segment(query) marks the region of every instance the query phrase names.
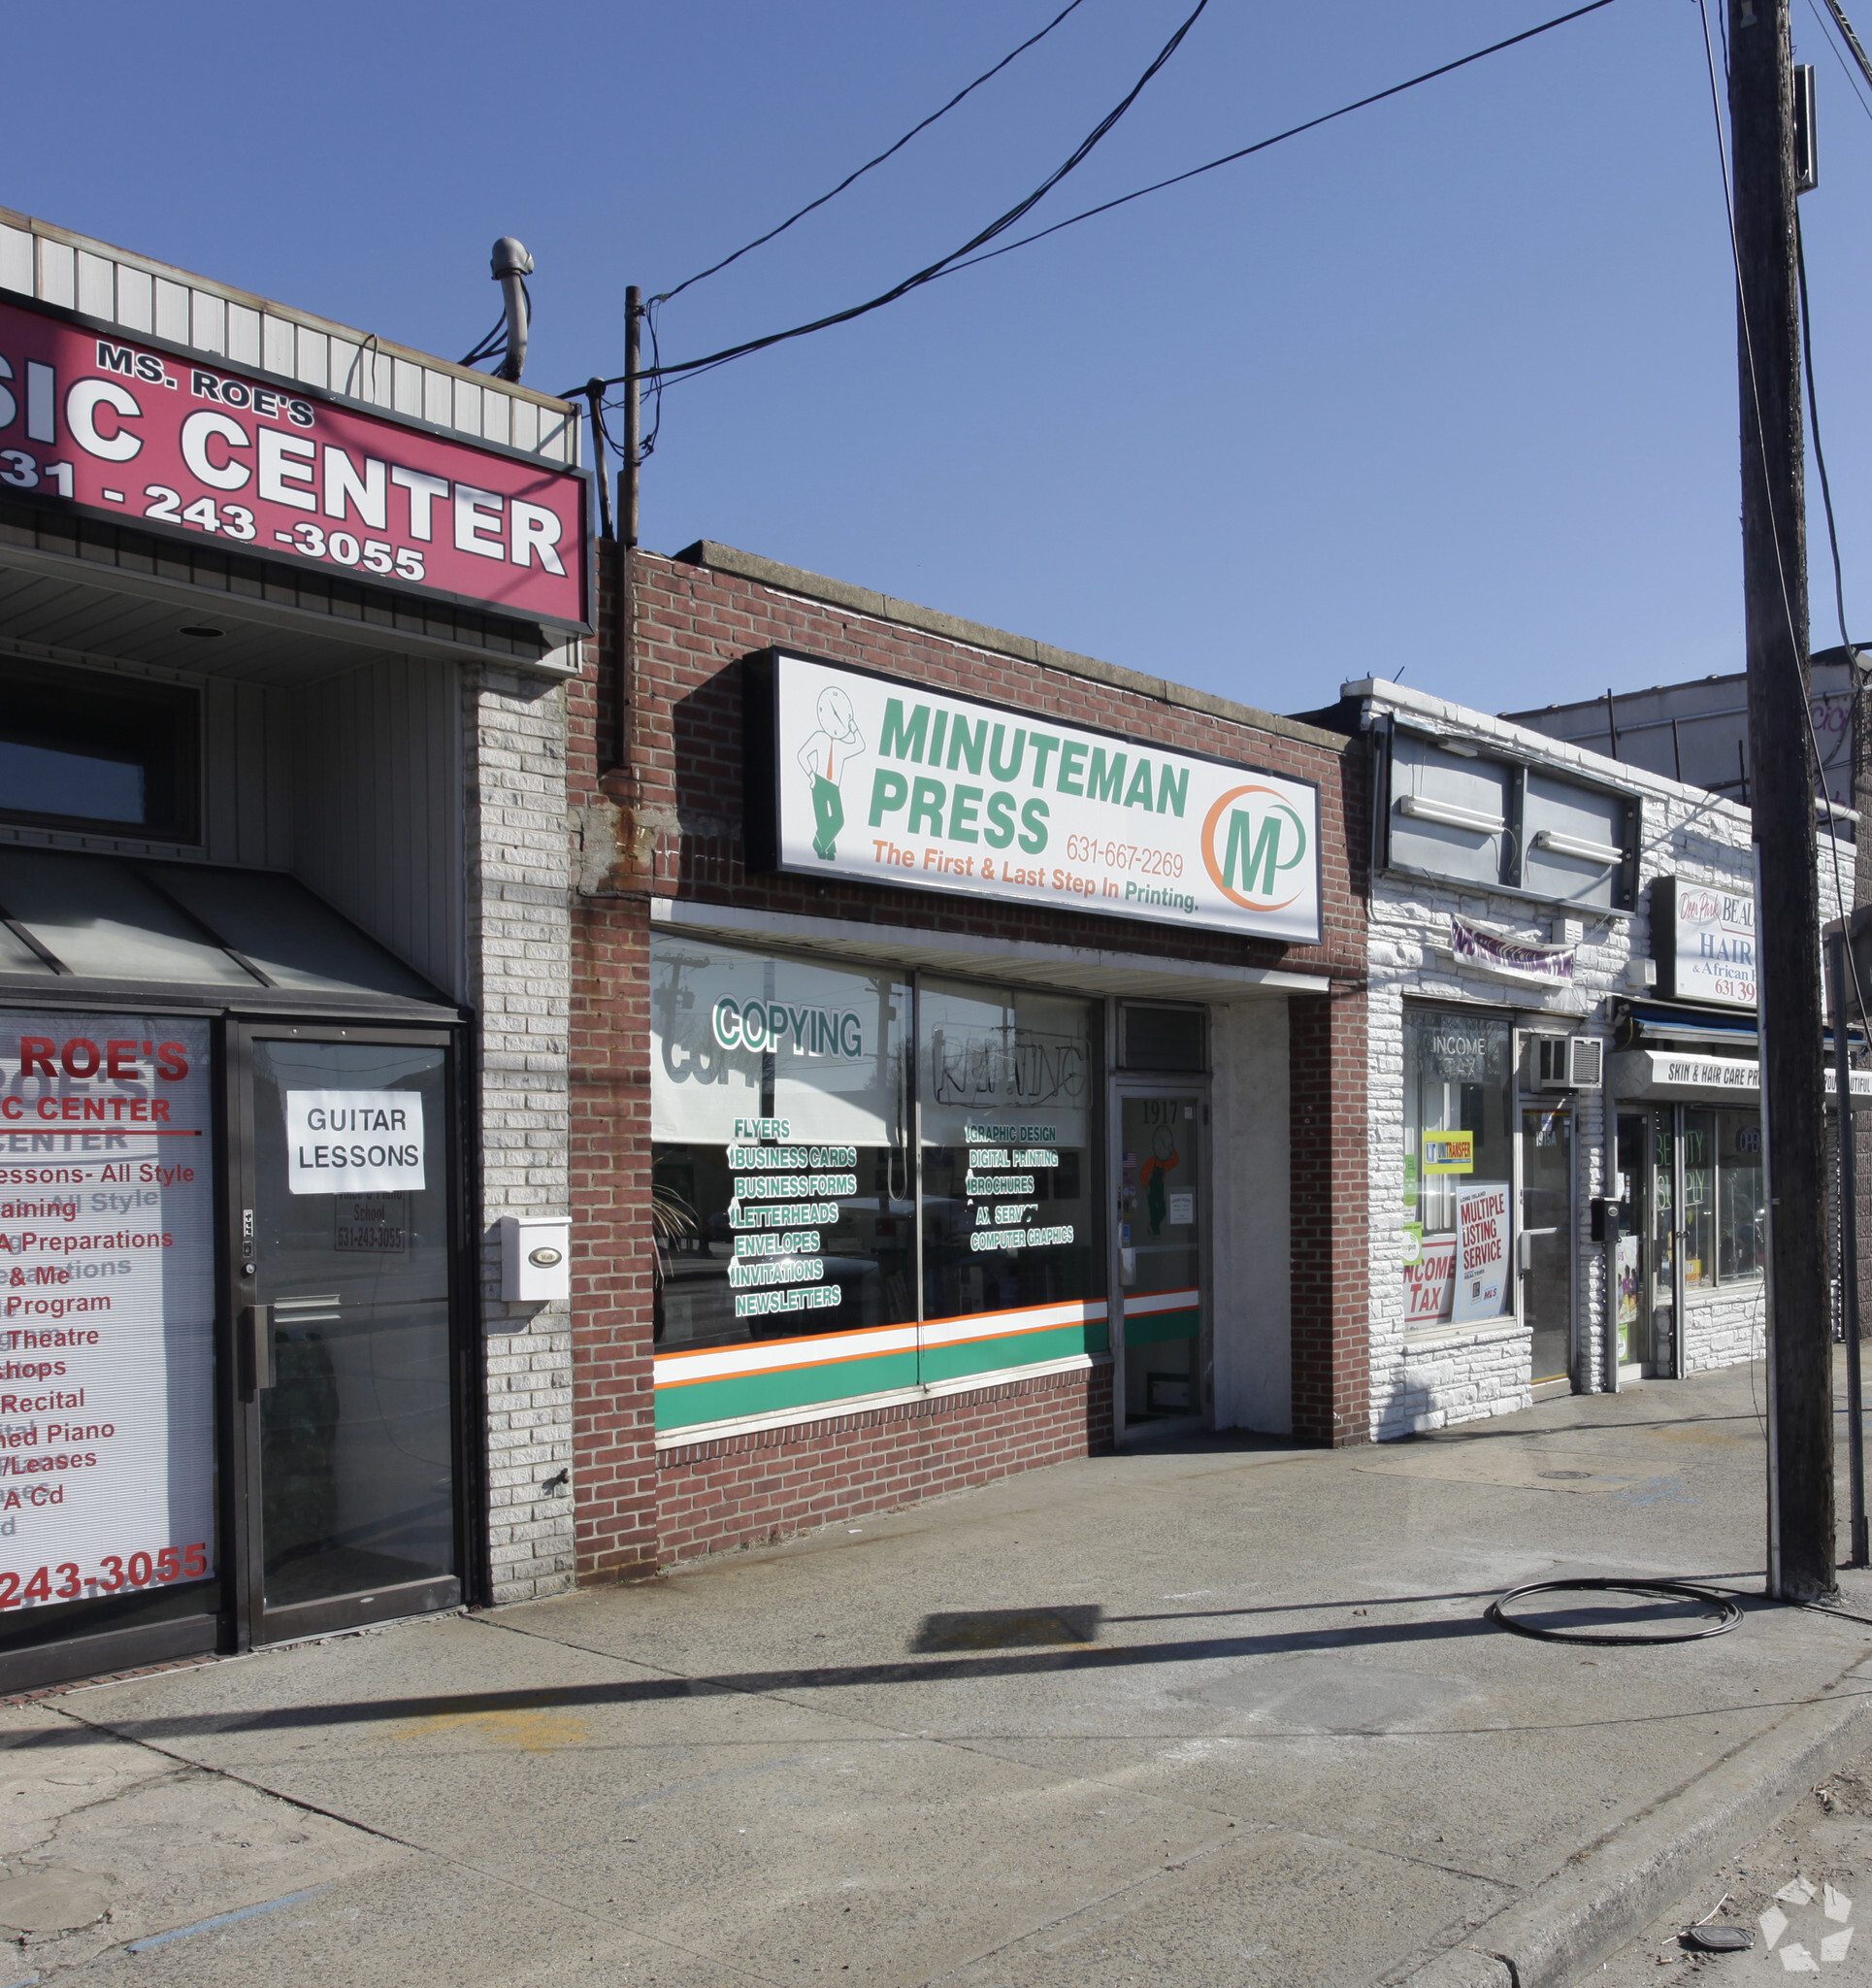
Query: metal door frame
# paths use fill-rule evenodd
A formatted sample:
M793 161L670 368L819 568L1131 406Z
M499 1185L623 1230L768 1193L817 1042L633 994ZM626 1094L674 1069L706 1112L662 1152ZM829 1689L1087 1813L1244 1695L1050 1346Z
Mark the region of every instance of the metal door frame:
M1580 1113L1577 1093L1540 1094L1518 1088L1514 1150L1515 1197L1515 1315L1518 1325L1529 1334L1530 1385L1548 1385L1564 1377L1574 1393L1580 1392L1583 1344L1580 1324L1578 1244L1578 1177ZM1524 1280L1531 1272L1531 1264L1523 1268L1524 1255L1530 1255L1522 1239L1549 1233L1567 1237L1567 1349L1565 1374L1543 1378L1532 1375L1531 1321L1528 1315ZM1523 1147L1527 1134L1526 1113L1541 1110L1564 1110L1567 1120L1567 1209L1565 1223L1533 1230L1524 1222L1527 1169Z
M1213 1211L1211 1076L1206 1073L1173 1075L1112 1072L1107 1086L1105 1176L1107 1250L1108 1334L1113 1362L1113 1424L1115 1444L1214 1427L1212 1258ZM1123 1104L1129 1098L1194 1098L1199 1105L1198 1150L1200 1167L1198 1257L1199 1325L1196 1364L1198 1406L1195 1414L1164 1424L1141 1424L1137 1436L1128 1439L1124 1312L1119 1236L1122 1213L1115 1199L1123 1178Z
M467 1144L469 1044L464 1030L444 1026L279 1022L249 1014L227 1021L224 1047L223 1305L217 1320L217 1350L225 1442L221 1479L223 1560L237 1650L320 1635L372 1622L441 1609L480 1598L485 1559L481 1459L469 1432L484 1427L482 1364L477 1358L477 1267L470 1242L470 1155ZM289 1040L439 1047L444 1052L444 1158L453 1174L447 1196L452 1467L456 1574L381 1588L370 1597L344 1596L270 1609L265 1607L259 1404L244 1338L255 1298L246 1215L254 1207L253 1044Z

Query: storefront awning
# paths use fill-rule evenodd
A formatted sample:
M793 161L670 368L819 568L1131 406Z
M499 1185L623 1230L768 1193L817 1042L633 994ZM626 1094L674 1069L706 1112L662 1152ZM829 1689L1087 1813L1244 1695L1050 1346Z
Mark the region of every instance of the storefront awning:
M1760 1102L1760 1066L1757 1060L1700 1055L1693 1052L1639 1049L1617 1053L1607 1060L1606 1088L1620 1099L1743 1104ZM1850 1072L1855 1110L1872 1109L1872 1071ZM1836 1092L1835 1072L1828 1066L1824 1071L1825 1092L1830 1097Z
M447 1005L446 998L289 875L15 846L0 848L0 977L32 979L49 990L71 980L165 985L236 995L270 989L324 999L363 997Z

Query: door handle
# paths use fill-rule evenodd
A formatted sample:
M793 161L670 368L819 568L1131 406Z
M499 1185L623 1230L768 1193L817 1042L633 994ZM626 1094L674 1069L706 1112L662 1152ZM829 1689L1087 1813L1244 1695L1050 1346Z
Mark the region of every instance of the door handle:
M250 1397L275 1385L272 1305L254 1304L244 1309L241 1353L243 1394Z

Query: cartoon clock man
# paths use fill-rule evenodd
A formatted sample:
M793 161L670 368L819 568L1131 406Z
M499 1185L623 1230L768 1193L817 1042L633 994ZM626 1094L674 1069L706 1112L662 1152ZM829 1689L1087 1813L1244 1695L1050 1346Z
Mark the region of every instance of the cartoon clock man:
M865 745L848 693L837 684L822 689L814 709L819 728L805 743L797 757L811 785L816 831L812 847L821 860L832 861L836 856L836 838L845 820L839 785L847 762L865 751Z

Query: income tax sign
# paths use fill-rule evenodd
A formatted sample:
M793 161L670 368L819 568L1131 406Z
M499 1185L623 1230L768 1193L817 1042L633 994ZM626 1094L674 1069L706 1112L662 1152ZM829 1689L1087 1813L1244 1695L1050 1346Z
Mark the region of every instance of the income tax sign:
M771 658L772 759L776 866L793 872L943 891L981 901L1005 900L1310 944L1321 938L1318 794L1313 784L1061 723L1044 712L1009 710L776 651Z
M574 471L421 431L216 362L199 362L12 304L0 303L0 492L75 505L168 532L194 533L228 549L313 565L324 572L475 602L507 613L571 627L587 626L585 480Z

